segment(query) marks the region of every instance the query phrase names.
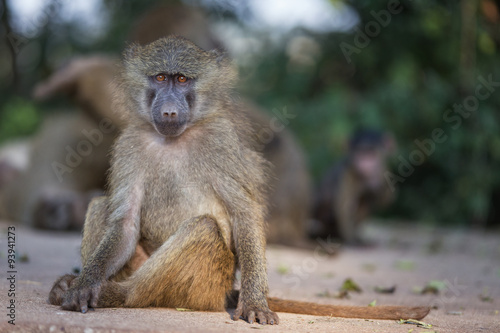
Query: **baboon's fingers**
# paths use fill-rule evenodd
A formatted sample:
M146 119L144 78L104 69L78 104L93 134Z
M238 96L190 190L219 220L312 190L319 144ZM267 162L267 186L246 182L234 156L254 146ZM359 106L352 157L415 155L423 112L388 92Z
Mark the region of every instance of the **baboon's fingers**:
M259 311L257 315L257 318L261 324L266 325L264 324L277 325L279 324L279 319L276 313L275 313L271 311Z
M252 323L256 320L255 319L256 316L254 311L249 311L247 318L247 319L250 324L254 324Z
M89 286L83 286L79 285L72 287L66 292L62 306L63 309L73 311L80 311L83 313L87 313L90 304L91 307L97 305L97 301L100 291L101 287L100 283Z
M262 311L258 311L260 312L257 312L257 319L258 319L260 324L265 325L267 324L267 319L263 312Z
M242 315L242 309L241 305L237 305L239 306L235 309L235 311L233 315L233 320L235 321L239 320Z

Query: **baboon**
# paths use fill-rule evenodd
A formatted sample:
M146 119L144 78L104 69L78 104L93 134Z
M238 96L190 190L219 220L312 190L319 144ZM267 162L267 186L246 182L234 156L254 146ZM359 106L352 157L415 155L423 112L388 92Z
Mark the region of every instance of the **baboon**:
M263 324L278 324L279 320L274 311L279 311L374 318L423 318L430 309L423 307L373 307L361 308L325 306L267 298L268 288L265 257L264 223L266 198L267 161L254 149L252 129L231 94L236 78L236 72L227 56L219 51L205 51L183 38L173 36L160 39L146 46L134 45L124 52L124 68L119 80L121 93L117 95L116 102L127 124L114 145L107 194L93 200L86 216L81 250L83 267L79 276L66 275L57 280L49 294L49 301L67 310L87 312L88 307L179 307L209 311L223 311L226 306L236 306L234 321L242 317L251 323L257 321ZM232 291L237 266L241 271L241 291Z
M359 224L372 213L375 208L381 208L387 206L393 201L394 195L384 178L384 174L387 170L386 160L388 156L394 149L394 141L391 135L373 129L360 129L350 138L347 156L325 174L320 184L315 205L314 216L316 224L311 232L311 237L323 237L334 236L347 243L356 244L362 243L359 231Z
M46 118L37 134L31 139L26 153L27 165L20 169L17 176L0 188L0 217L27 225L45 229L67 230L71 229L80 230L84 222L88 204L93 197L102 193L105 183L105 174L109 167L108 152L121 125L119 117L111 111L111 102L112 88L110 82L116 72L113 60L103 56L94 56L75 60L47 80L37 85L34 94L35 99L42 100L58 93L64 93L72 96L85 112L67 112L54 114ZM9 163L13 158L6 156L0 163Z
M105 184L105 172L109 168L108 151L114 137L114 130L107 127L100 128L98 123L84 115L67 114L48 117L39 132L33 139L28 154L29 161L26 169L19 171L19 175L0 188L0 217L27 225L47 229L81 229L88 203L92 197L101 192Z

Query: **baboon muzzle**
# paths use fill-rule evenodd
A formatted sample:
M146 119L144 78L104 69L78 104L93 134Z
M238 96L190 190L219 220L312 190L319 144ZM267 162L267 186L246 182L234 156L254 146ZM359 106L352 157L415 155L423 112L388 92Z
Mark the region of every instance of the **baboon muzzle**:
M156 131L162 135L169 137L177 136L183 133L186 127L187 122L188 118L188 111L183 108L178 107L177 103L172 103L166 102L161 108L160 110L153 110L153 121Z

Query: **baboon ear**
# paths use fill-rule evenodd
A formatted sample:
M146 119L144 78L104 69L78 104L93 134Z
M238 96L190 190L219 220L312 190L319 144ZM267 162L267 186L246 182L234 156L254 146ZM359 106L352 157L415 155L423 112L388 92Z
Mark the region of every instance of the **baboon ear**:
M142 49L143 48L139 45L135 43L130 43L125 49L123 53L123 57L125 60L129 60L132 58L137 57L140 53Z

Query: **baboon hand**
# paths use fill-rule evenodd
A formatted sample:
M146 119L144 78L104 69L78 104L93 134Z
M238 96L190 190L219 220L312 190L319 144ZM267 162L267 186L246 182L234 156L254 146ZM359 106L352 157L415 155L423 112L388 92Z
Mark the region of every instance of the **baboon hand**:
M75 285L68 289L63 298L62 307L65 310L76 311L80 311L85 314L89 308L96 308L101 287L101 282L87 283L80 281L78 281Z
M271 311L267 305L257 306L247 306L244 301L240 300L233 316L233 320L238 320L240 317L247 320L251 325L256 319L261 324L265 325L266 324L275 325L279 324L279 318L277 314Z

